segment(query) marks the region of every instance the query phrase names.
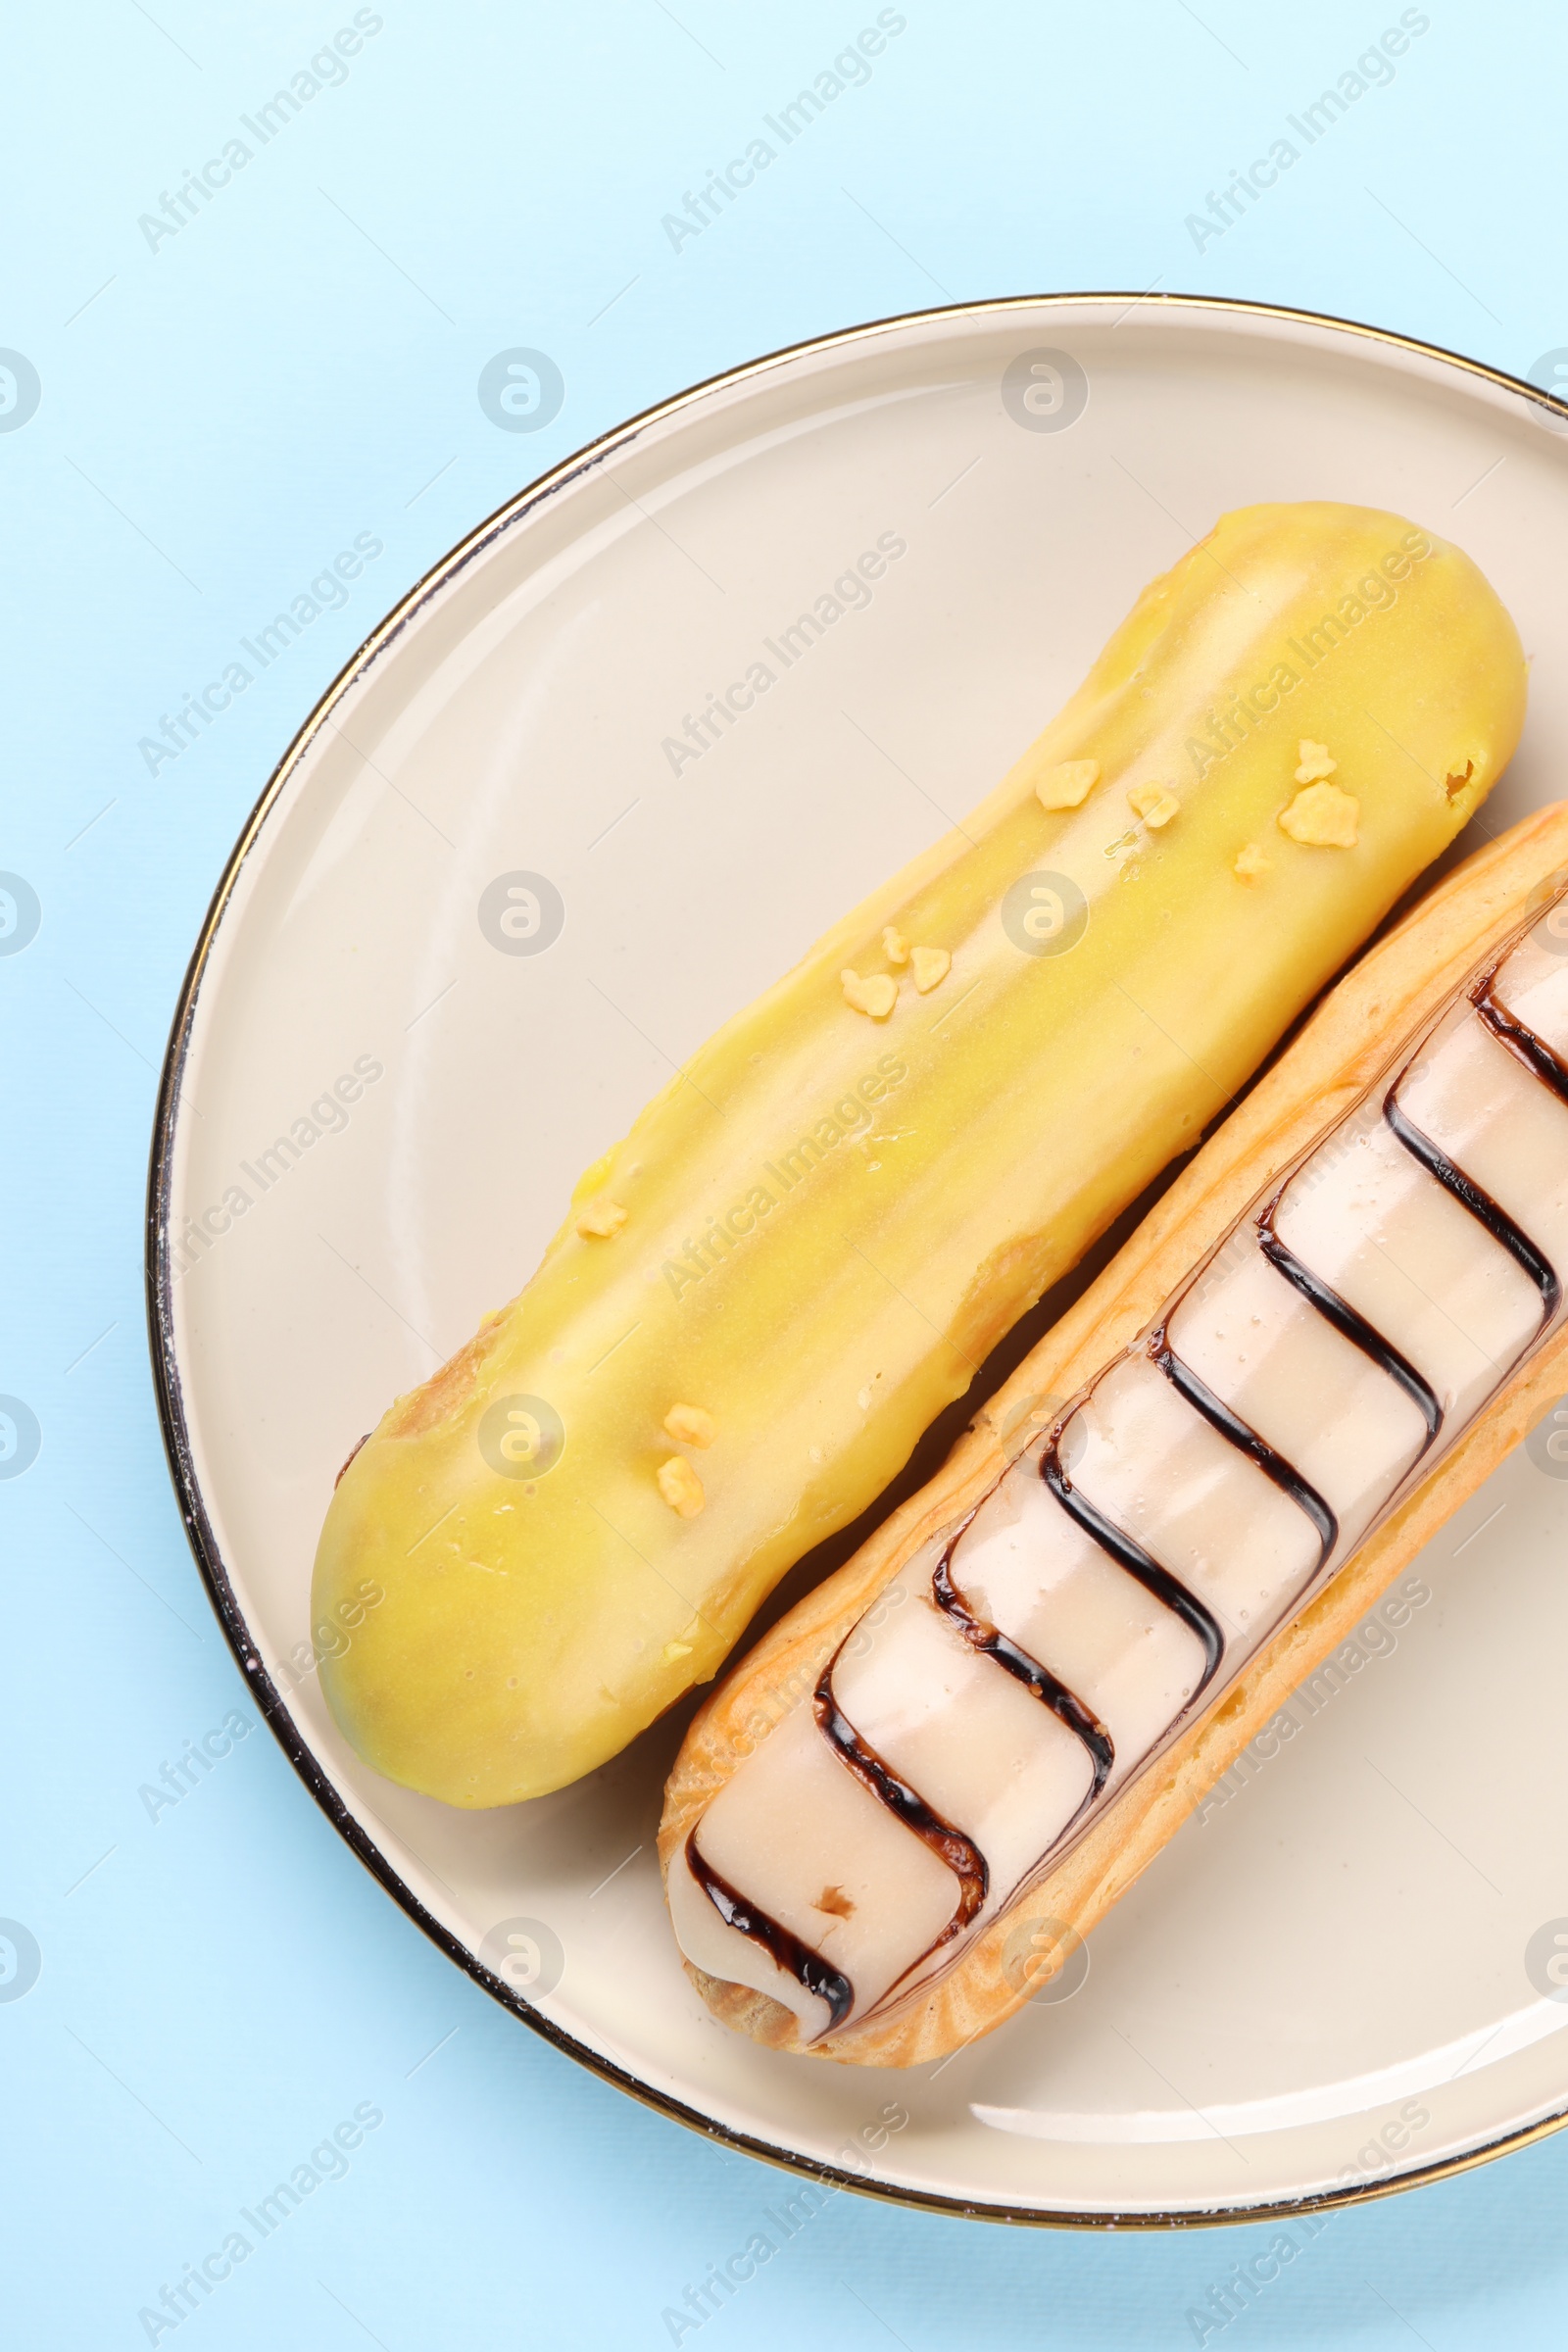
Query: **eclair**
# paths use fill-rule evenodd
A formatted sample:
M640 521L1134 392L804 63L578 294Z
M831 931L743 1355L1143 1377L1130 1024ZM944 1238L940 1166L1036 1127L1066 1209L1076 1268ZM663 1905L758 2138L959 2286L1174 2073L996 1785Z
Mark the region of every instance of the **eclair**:
M867 2065L909 2065L942 2056L1003 2023L1135 1879L1253 1736L1568 1382L1568 808L1566 803L1533 816L1460 867L1339 985L1088 1292L985 1408L938 1476L764 1638L693 1721L668 1785L661 1840L669 1912L689 1972L714 2015L771 2047Z
M604 1762L695 1684L711 1679L780 1575L873 1502L1002 1336L1176 1155L1187 1151L1476 808L1512 753L1525 708L1525 665L1512 620L1468 557L1396 514L1316 501L1236 512L1143 593L1067 705L976 811L839 921L790 972L728 1020L584 1176L534 1276L426 1383L395 1400L341 1475L318 1545L312 1622L328 1622L371 1579L385 1599L320 1678L337 1722L362 1758L394 1781L459 1806L503 1806L558 1788ZM497 1287L514 1273L500 1236Z

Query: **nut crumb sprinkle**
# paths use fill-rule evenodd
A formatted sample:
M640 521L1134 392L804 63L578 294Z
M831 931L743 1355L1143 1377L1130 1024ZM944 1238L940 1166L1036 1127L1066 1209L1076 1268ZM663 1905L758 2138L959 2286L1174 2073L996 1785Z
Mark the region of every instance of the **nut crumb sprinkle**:
M845 1003L852 1008L879 1021L887 1018L893 1010L898 991L897 983L890 975L878 974L862 979L854 969L846 968L841 973L841 984Z
M1160 829L1180 813L1180 803L1167 787L1158 783L1151 783L1131 789L1127 794L1128 803L1138 816L1152 829Z
M947 977L952 965L952 955L944 949L916 945L912 950L912 970L917 992L921 995L929 994Z
M656 1474L660 1493L668 1505L682 1518L694 1518L704 1509L706 1497L702 1483L685 1457L675 1456L663 1463Z
M1240 880L1249 881L1257 878L1271 869L1272 861L1259 844L1250 842L1243 847L1233 861L1233 872Z
M702 1407L676 1402L665 1415L662 1426L666 1434L676 1442L704 1448L712 1444L716 1431L716 1425L711 1415Z
M1079 808L1100 780L1101 770L1099 761L1091 759L1059 763L1047 770L1036 783L1036 795L1042 808L1049 812Z
M627 1222L627 1211L619 1202L607 1198L600 1198L588 1203L578 1211L575 1220L575 1231L583 1238L613 1238Z
M1298 760L1294 779L1298 784L1305 785L1328 777L1335 773L1338 763L1329 754L1326 745L1302 738L1298 745Z
M1313 782L1298 793L1276 818L1279 826L1291 839L1304 846L1351 848L1357 845L1359 805L1356 799L1331 782Z
M898 967L908 963L910 953L909 942L895 925L884 926L882 934L882 950L889 962Z

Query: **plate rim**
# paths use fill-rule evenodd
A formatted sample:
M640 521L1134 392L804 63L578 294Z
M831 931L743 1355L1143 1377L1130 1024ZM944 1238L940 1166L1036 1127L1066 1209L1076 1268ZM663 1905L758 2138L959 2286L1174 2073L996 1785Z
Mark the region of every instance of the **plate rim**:
M1550 2135L1568 2125L1568 2100L1560 2109L1463 2151L1391 2176L1267 2202L1122 2212L1045 2209L957 2196L861 2174L738 2130L635 2075L531 2005L441 1924L348 1807L301 1733L260 1655L233 1588L196 1474L175 1346L168 1240L177 1111L202 980L244 865L305 755L350 687L383 656L419 611L507 529L654 426L720 392L747 384L784 363L854 347L910 327L1076 307L1199 311L1328 329L1445 364L1562 417L1566 404L1527 380L1445 346L1342 316L1247 298L1173 291L1087 289L1001 296L891 314L781 346L704 378L645 408L584 444L515 491L438 559L374 626L326 686L286 746L240 830L210 900L180 985L161 1066L150 1142L144 1219L144 1280L149 1351L159 1424L176 1505L207 1596L262 1718L312 1797L352 1853L430 1941L512 2016L609 2084L702 2136L792 2174L905 2208L1015 2227L1114 2231L1226 2228L1374 2202L1465 2172Z

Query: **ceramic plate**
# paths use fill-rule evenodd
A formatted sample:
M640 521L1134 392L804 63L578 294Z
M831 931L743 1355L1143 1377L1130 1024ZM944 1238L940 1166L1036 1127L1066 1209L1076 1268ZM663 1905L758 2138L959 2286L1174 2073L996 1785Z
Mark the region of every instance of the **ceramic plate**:
M562 1215L570 1185L706 1036L790 964L841 911L960 817L1035 736L1132 601L1230 506L1319 497L1393 507L1468 549L1516 614L1535 672L1526 743L1483 814L1490 831L1561 791L1568 768L1568 441L1541 394L1450 356L1331 320L1197 299L1067 298L994 303L886 321L760 361L630 422L524 492L448 557L381 626L302 728L238 846L196 952L164 1077L150 1199L153 1332L167 1440L200 1565L260 1707L341 1834L429 1936L521 2018L631 2091L752 2151L906 2199L1017 2220L1209 2220L1410 2182L1511 2143L1568 2114L1568 1751L1558 1730L1568 1631L1568 1464L1539 1433L1462 1511L1316 1692L1299 1694L1060 1976L1005 2030L935 2068L871 2074L767 2054L712 2022L682 1974L662 1904L653 1838L676 1723L560 1795L489 1814L456 1812L383 1782L350 1754L323 1706L307 1610L313 1546L335 1473L358 1438L520 1286ZM851 568L880 549L873 586Z

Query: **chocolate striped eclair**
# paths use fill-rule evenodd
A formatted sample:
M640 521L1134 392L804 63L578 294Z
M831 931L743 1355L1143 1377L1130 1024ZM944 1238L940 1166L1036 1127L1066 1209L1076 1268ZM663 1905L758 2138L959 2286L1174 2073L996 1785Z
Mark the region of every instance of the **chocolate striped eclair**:
M771 2046L874 2065L934 2059L1002 2022L1037 1987L1018 1943L1031 1919L1087 1934L1260 1727L1568 1382L1568 803L1541 812L1469 860L1345 979L1098 1281L985 1409L937 1478L760 1642L696 1718L670 1779L661 1841L671 1916L690 1972L715 2014Z

